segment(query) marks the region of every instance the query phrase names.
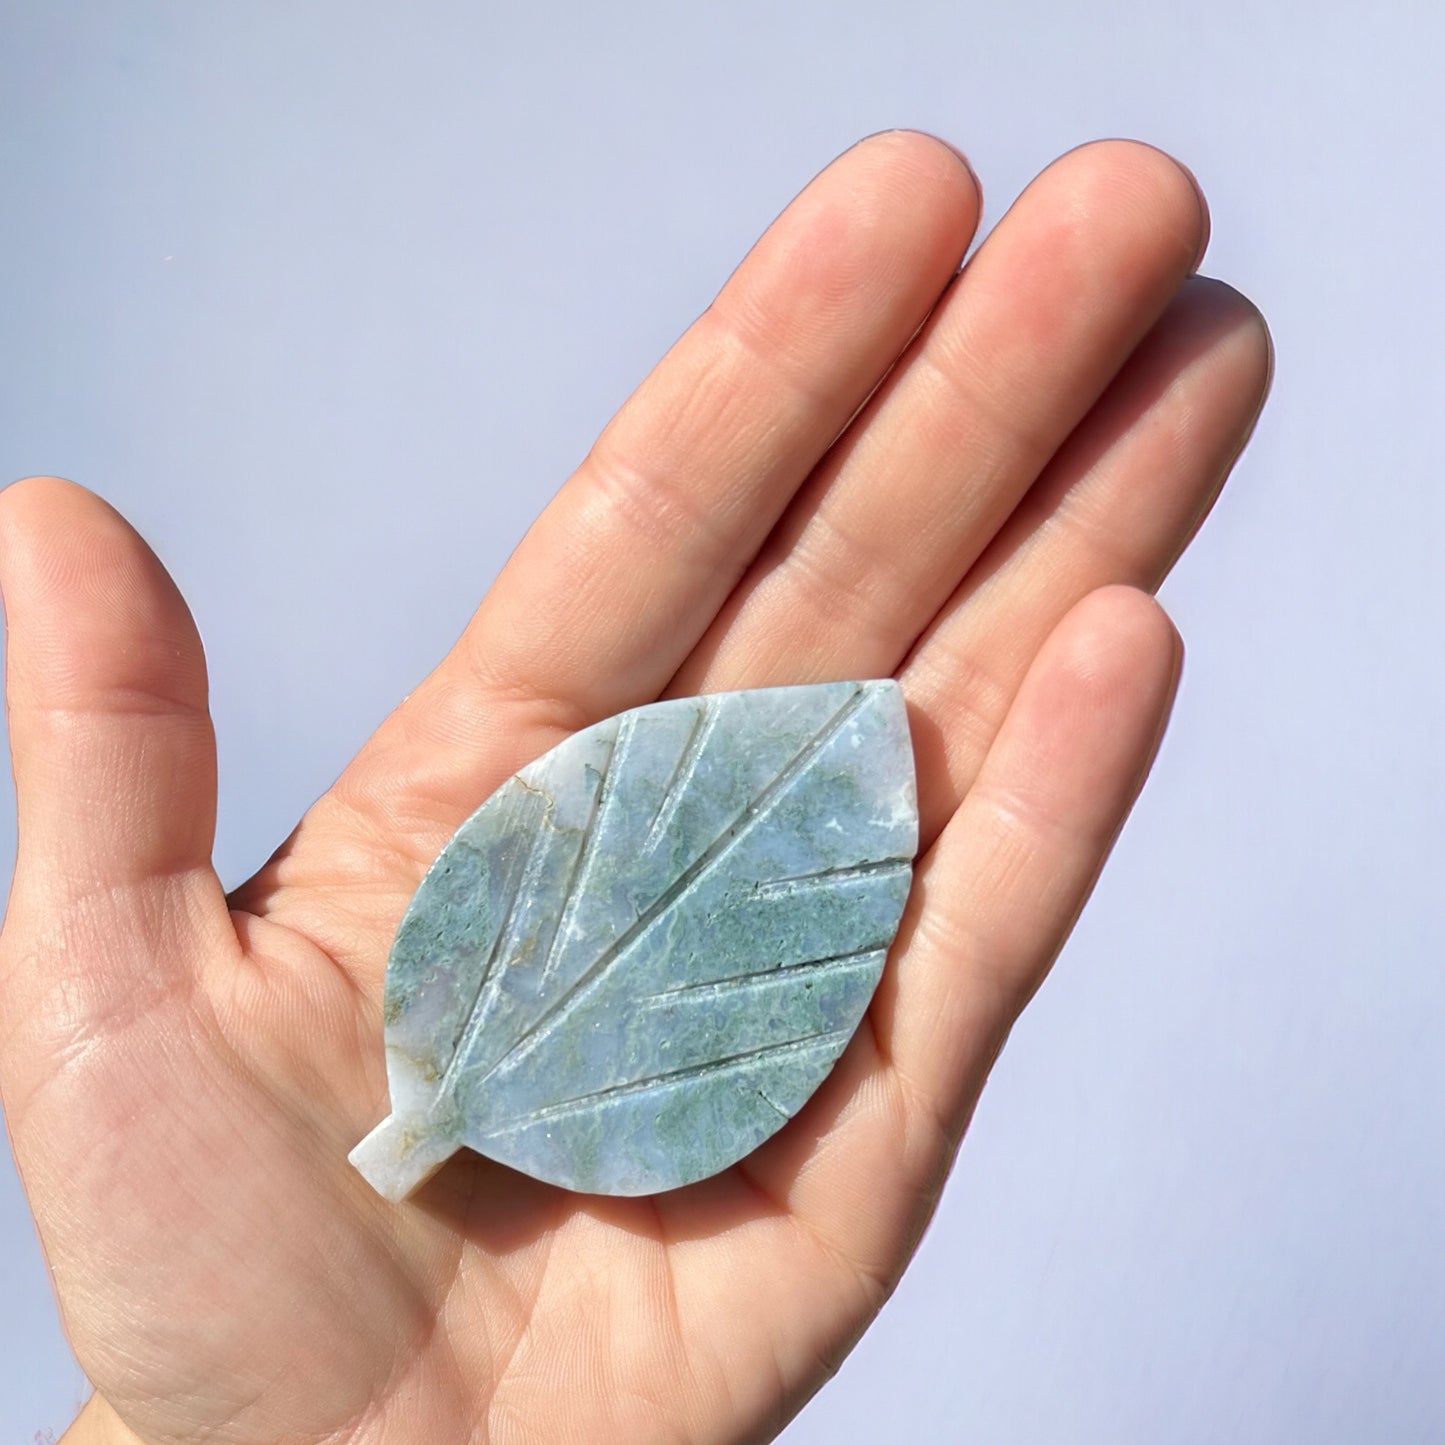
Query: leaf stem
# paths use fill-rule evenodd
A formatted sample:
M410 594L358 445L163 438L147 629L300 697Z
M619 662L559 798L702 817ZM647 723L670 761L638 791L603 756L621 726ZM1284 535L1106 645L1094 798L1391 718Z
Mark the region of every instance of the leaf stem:
M458 1147L453 1140L436 1134L425 1116L398 1116L392 1113L358 1143L348 1156L350 1161L380 1195L394 1202L401 1202L441 1167Z

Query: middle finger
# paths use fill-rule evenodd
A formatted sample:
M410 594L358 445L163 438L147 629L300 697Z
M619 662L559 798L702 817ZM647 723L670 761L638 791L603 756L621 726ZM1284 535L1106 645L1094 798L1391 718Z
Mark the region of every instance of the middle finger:
M1161 152L1139 143L1111 141L1088 145L1057 160L1031 184L994 230L885 382L796 498L727 604L667 690L673 694L891 673L1059 447L1141 340L1198 260L1208 232L1202 200L1187 171Z

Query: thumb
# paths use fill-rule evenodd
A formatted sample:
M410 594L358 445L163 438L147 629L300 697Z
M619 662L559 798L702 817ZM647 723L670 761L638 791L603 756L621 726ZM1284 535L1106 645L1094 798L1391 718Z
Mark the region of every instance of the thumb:
M201 935L230 931L224 897L210 861L215 815L215 751L202 649L193 620L175 585L143 540L112 508L84 488L56 478L31 478L0 492L0 585L7 623L6 692L18 815L17 861L0 949L0 1082L12 1131L29 1094L67 1058L186 987L185 974L204 953Z

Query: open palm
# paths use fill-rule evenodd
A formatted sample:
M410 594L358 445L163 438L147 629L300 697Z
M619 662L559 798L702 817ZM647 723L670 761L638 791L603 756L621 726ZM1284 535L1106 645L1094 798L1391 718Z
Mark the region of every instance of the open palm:
M166 1442L738 1441L768 1438L828 1375L882 1303L920 1237L992 1059L1062 943L1146 771L1172 698L1181 650L1149 593L1188 540L1247 435L1267 383L1269 344L1255 311L1227 286L1193 277L1208 223L1188 173L1149 146L1110 141L1069 153L1035 180L959 274L980 206L971 172L935 139L899 131L857 145L804 190L626 405L523 541L446 660L401 704L257 876L227 899L211 865L216 767L201 648L184 602L136 533L90 492L54 478L19 482L0 497L0 573L9 624L8 689L21 844L0 953L0 1080L14 1147L76 1352L99 1392L67 1439ZM346 1163L346 1153L386 1110L380 1008L384 962L400 912L445 838L509 774L584 724L662 695L894 674L903 681L918 762L922 850L903 926L868 1017L817 1097L766 1145L722 1176L654 1198L573 1196L464 1152L403 1206L384 1203Z

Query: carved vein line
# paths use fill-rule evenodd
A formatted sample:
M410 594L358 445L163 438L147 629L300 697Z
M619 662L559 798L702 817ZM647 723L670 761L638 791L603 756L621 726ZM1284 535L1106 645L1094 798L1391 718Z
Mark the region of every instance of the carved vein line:
M841 973L862 965L876 963L886 952L886 947L874 945L863 949L754 970L750 972L690 982L647 995L643 1002L650 1003L708 990L725 994L752 984L764 984L783 979L792 980L795 986L798 978L814 974Z
M452 1042L452 1050L443 1078L450 1076L469 1026L479 1014L482 994L492 975L502 942L508 933L523 880L531 866L532 858L543 830L539 820L538 825L530 829L530 837L525 851L518 849L512 858L512 866L507 875L507 889L502 911L485 960L477 976L471 1005L462 1016ZM527 788L516 802L517 810L528 816L539 810L533 802L535 791ZM550 808L550 799L546 799L545 806Z
M543 1012L528 1030L518 1036L511 1048L489 1069L483 1081L503 1065L531 1047L578 1004L607 973L614 961L641 939L678 898L705 875L745 835L781 794L809 767L824 747L866 702L869 694L860 687L798 750L768 784L753 797L732 822L638 917L613 943L603 950L577 981L572 990Z
M658 805L643 846L643 852L650 852L663 835L691 782L700 759L710 739L719 711L718 707L703 700L696 711L687 737Z
M542 814L532 829L525 867L514 875L517 880L508 897L505 914L489 955L472 1010L466 1019L451 1057L448 1061L433 1096L433 1108L448 1098L457 1074L464 1069L490 1015L492 1003L500 988L502 973L494 969L493 963L499 956L505 961L514 931L518 900L535 890L535 883L544 866L553 836L546 825L555 805L551 795L523 782L530 795L540 793L543 799ZM602 763L605 778L615 744L614 738Z
M603 815L615 789L617 777L623 773L627 754L636 726L635 716L629 715L623 718L593 799L592 807L565 887L563 906L548 945L539 982L539 993L544 990L553 969L560 939L564 942L589 876Z
M527 1116L489 1131L488 1138L496 1138L561 1116L582 1113L617 1098L647 1094L672 1084L689 1083L746 1069L751 1064L780 1061L799 1055L825 1051L846 1043L854 1030L845 1028L817 1032L782 1042L755 1047L718 1059L664 1071L620 1084L613 1085L539 1108Z
M764 1089L758 1088L756 1091L761 1098L785 1121L791 1118L787 1111L777 1104Z
M799 887L808 887L823 883L845 883L858 879L910 870L912 865L909 859L890 858L853 865L843 865L810 873L765 880L753 886L752 894L757 898L794 892Z

